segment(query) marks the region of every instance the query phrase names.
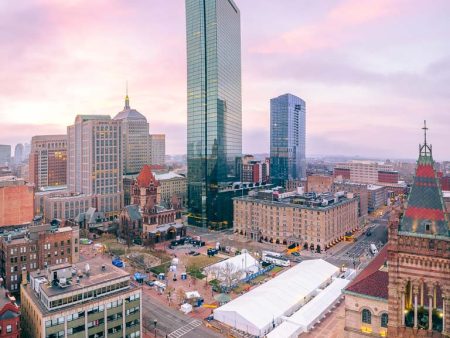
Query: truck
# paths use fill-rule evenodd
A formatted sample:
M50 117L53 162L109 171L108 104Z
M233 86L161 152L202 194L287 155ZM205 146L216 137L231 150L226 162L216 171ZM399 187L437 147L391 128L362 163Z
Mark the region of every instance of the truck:
M376 255L378 252L378 250L375 244L373 243L371 243L370 246L370 253L371 251L372 255Z

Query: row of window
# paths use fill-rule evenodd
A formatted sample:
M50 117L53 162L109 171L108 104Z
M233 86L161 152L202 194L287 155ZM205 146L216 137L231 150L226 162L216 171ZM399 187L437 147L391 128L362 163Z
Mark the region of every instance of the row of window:
M372 313L367 309L363 309L361 316L362 322L363 323L368 324L372 324ZM381 316L380 321L380 326L384 328L387 328L388 322L388 315L387 313L383 313Z

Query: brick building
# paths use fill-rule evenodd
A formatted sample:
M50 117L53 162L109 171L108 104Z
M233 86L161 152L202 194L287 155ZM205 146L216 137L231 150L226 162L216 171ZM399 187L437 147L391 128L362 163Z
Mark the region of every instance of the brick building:
M0 338L19 338L21 333L20 324L20 309L18 305L15 300L15 297L11 295L4 289L0 289Z
M350 192L357 196L359 200L359 206L358 210L359 210L358 214L363 222L368 215L369 206L368 208L369 199L369 195L368 188L366 184L350 182L351 181L343 181L341 182L334 182L333 186L332 191L335 192L341 191Z
M33 187L27 184L23 179L19 179L14 176L5 176L0 178L0 227L11 225L19 225L28 223L33 219L34 213L34 194Z
M319 194L321 193L330 192L332 189L333 182L333 178L332 176L324 175L310 175L307 178L306 192L314 192Z
M19 292L19 286L22 279L22 271L28 272L40 269L44 269L51 265L65 263L74 263L79 261L79 227L71 227L53 228L48 224L43 225L31 226L28 229L6 233L0 238L0 273L4 281L5 287L13 293Z
M399 174L397 171L389 170L378 170L378 183L393 183L395 184L399 182Z

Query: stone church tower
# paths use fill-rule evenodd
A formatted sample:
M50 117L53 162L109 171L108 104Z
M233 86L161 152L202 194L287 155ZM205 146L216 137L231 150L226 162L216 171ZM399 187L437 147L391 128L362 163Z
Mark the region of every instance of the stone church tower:
M417 164L416 173L409 197L407 206L402 216L391 222L389 232L388 256L389 282L388 308L389 312L388 337L410 338L415 337L450 337L450 240L449 221L436 171L435 171L431 145L427 145L426 134L427 129L425 124L425 139L424 144L420 146L420 154Z

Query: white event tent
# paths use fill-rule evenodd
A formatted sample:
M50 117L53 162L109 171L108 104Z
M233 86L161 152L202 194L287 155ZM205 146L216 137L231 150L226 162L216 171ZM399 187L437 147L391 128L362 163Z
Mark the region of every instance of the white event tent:
M306 304L291 316L284 319L283 323L277 327L267 335L267 338L297 338L301 333L309 331L314 324L324 316L326 312L330 310L333 305L342 297L342 289L344 289L350 281L349 279L336 278L333 282L309 302Z
M295 312L310 299L315 296L325 287L332 282L332 279L339 274L339 268L321 259L304 261L264 284L256 288L228 303L214 310L214 319L242 331L253 335L262 337L283 321L283 317L289 316Z
M225 278L222 271L227 269L227 265L233 268L230 269L237 272L241 272L237 279L241 279L245 278L249 274L256 273L259 269L258 265L259 265L258 261L253 257L245 250L243 253L219 262L215 264L208 266L204 270L208 277L208 280L217 279L221 281Z

